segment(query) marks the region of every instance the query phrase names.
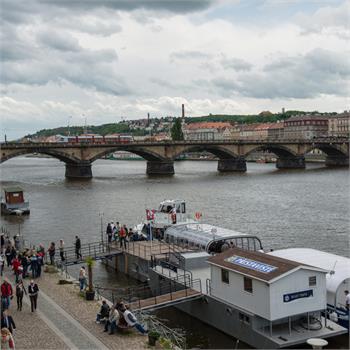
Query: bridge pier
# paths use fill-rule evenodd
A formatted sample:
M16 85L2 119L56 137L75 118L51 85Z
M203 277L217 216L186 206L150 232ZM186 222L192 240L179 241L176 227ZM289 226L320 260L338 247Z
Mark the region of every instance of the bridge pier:
M304 156L293 156L295 157L290 156L286 157L279 157L277 160L276 167L279 169L305 169L305 160Z
M328 155L326 159L325 165L329 167L349 167L349 157L336 155L331 155L333 156Z
M221 172L246 172L247 168L246 165L246 161L244 157L236 157L238 158L223 159L219 159L218 162L218 171Z
M75 179L87 179L92 178L91 162L87 161L81 161L83 162L75 163L66 163L66 167L65 176L66 178Z
M162 175L174 175L175 171L174 170L174 162L172 161L147 161L147 167L146 171L147 175L157 175L155 176Z

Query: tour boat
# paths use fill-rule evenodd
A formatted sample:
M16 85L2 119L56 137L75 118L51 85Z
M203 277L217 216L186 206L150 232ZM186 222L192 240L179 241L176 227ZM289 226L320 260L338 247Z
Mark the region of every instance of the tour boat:
M29 201L24 201L23 189L18 186L12 187L7 187L3 189L4 195L1 199L1 213L7 215L17 215L30 214Z

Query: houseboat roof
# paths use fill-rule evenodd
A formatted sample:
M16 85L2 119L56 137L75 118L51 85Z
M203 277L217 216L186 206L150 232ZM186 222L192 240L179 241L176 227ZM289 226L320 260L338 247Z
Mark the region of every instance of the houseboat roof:
M269 255L277 257L288 258L294 259L300 263L306 263L312 260L313 265L328 271L329 273L326 280L327 287L327 291L336 295L337 291L341 284L350 279L350 258L345 257L322 251L314 249L308 248L289 248L287 249L277 250L269 253Z
M4 192L9 193L23 192L23 189L21 187L17 186L12 186L10 187L4 187L3 190Z
M274 256L264 253L253 251L244 250L239 248L231 248L218 255L210 257L208 261L210 264L225 268L229 270L261 280L266 282L271 283L293 272L302 268L326 273L328 271L295 261L279 257Z
M212 225L193 222L184 224L182 223L173 225L167 228L164 235L171 236L177 239L183 239L193 243L202 245L208 248L210 244L216 241L226 240L238 238L243 237L259 239L256 236Z

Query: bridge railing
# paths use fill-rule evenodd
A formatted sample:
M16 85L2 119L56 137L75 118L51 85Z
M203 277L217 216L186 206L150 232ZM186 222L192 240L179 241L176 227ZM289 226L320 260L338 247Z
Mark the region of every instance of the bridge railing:
M171 140L155 141L142 141L120 142L79 142L75 143L65 142L30 142L26 143L8 142L1 142L0 145L15 148L29 148L52 147L79 147L83 146L85 147L94 146L98 147L101 146L121 146L144 145L163 145L167 144L174 145L203 144L215 144L246 143L302 143L349 143L349 139L346 137L320 137L313 139L306 139L284 138L275 139L271 138L255 139L236 139L214 140L191 140L175 141Z

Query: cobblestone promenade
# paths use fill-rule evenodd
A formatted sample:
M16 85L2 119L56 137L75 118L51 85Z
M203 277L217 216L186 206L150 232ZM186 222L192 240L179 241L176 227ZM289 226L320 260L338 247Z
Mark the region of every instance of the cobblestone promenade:
M17 312L15 296L9 309L15 321L17 328L15 336L16 349L129 349L143 349L147 348L147 337L134 333L109 335L103 332L103 326L95 323L95 318L99 308L99 304L94 301L87 301L79 296L78 289L72 285L58 285L59 274L44 273L41 278L36 280L40 289L38 301L38 308L37 312L31 313L29 303L29 298L25 296L24 299L23 312ZM14 275L7 269L5 274L14 287ZM27 279L24 283L28 283Z

